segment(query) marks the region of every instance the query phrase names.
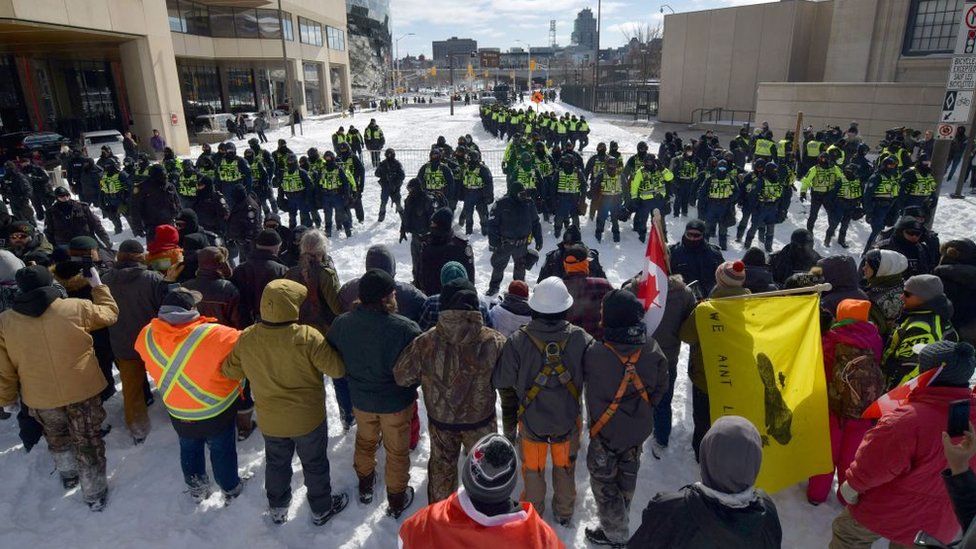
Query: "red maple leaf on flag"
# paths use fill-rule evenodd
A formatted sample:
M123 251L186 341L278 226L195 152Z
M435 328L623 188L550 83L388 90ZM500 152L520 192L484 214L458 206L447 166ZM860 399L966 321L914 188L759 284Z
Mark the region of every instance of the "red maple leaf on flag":
M663 306L656 301L660 293L657 288L657 284L656 277L652 274L648 273L646 277L642 279L638 295L642 301L645 310L649 308L652 304L661 307Z

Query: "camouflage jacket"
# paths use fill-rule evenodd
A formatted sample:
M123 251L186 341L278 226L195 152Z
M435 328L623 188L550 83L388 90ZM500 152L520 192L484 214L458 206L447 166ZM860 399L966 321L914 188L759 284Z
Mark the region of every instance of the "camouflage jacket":
M434 426L450 425L456 428L477 424L495 416L495 392L491 380L492 372L506 340L498 331L485 327L480 311L447 310L440 313L436 326L419 336L401 353L393 372L397 383L402 386L421 385L428 417Z

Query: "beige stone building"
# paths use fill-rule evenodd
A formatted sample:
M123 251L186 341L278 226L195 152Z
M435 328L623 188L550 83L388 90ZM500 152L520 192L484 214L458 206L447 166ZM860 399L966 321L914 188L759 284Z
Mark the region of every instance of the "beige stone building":
M290 94L293 106L304 115L329 112L348 103L351 95L344 0L284 0L278 13L278 1L257 0L0 0L0 133L20 131L53 131L76 138L81 132L106 129L130 130L147 145L153 128L158 130L178 154L188 152L197 116L210 113L268 111L286 106ZM287 71L282 59L282 35L287 59Z
M667 122L695 123L703 111L720 108L713 116L729 121L734 113L739 121L753 112L755 122L768 121L777 136L794 126L797 111L804 112L804 125L822 126L829 124L845 127L853 120L859 121L862 134L874 143L888 128L905 125L920 129L933 129L939 115L951 53L954 46L962 0L784 0L780 2L665 15L659 119Z

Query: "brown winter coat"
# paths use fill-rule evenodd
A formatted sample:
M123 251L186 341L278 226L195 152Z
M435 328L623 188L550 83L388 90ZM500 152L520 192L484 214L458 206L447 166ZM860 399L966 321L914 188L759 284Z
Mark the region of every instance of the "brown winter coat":
M494 417L495 411L495 391L491 381L492 372L506 340L499 332L484 326L481 313L476 311L446 310L440 313L436 326L413 340L400 356L393 371L397 384L406 387L421 385L429 419L434 426L448 425L455 426L474 425Z
M10 309L0 314L0 405L8 405L17 399L18 386L25 404L35 409L53 409L86 400L100 393L107 384L95 357L90 332L113 325L118 319L118 308L107 285L92 289L92 301L72 298L55 299L39 317L32 317Z
M345 367L340 355L326 342L324 334L312 326L298 324L299 309L306 296L306 288L298 282L278 279L269 283L262 295L260 314L262 320L243 331L235 347L222 364L221 373L231 379L249 379L262 432L269 436L287 438L302 436L312 431L325 420L325 392L323 374L335 378L344 376Z

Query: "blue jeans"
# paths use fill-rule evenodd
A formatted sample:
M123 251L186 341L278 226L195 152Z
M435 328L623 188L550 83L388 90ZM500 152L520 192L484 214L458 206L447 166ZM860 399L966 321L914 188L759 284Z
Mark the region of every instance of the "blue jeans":
M669 364L669 382L668 387L661 400L654 408L653 415L654 426L653 431L653 435L656 442L660 445L666 447L668 446L672 427L672 401L674 389L674 385L677 375L677 364L673 365Z
M952 178L955 172L960 166L963 154L960 154L956 156L951 158L950 157L948 169L945 179L948 180Z
M348 381L345 377L341 378L332 378L337 403L343 420L346 424L350 424L354 418Z
M236 448L236 433L235 424L232 420L223 431L212 436L204 438L179 438L180 446L180 459L185 481L189 486L201 481L208 483L204 452L205 444L209 449L211 466L216 483L225 492L231 491L237 487L240 482L238 471L238 462Z

